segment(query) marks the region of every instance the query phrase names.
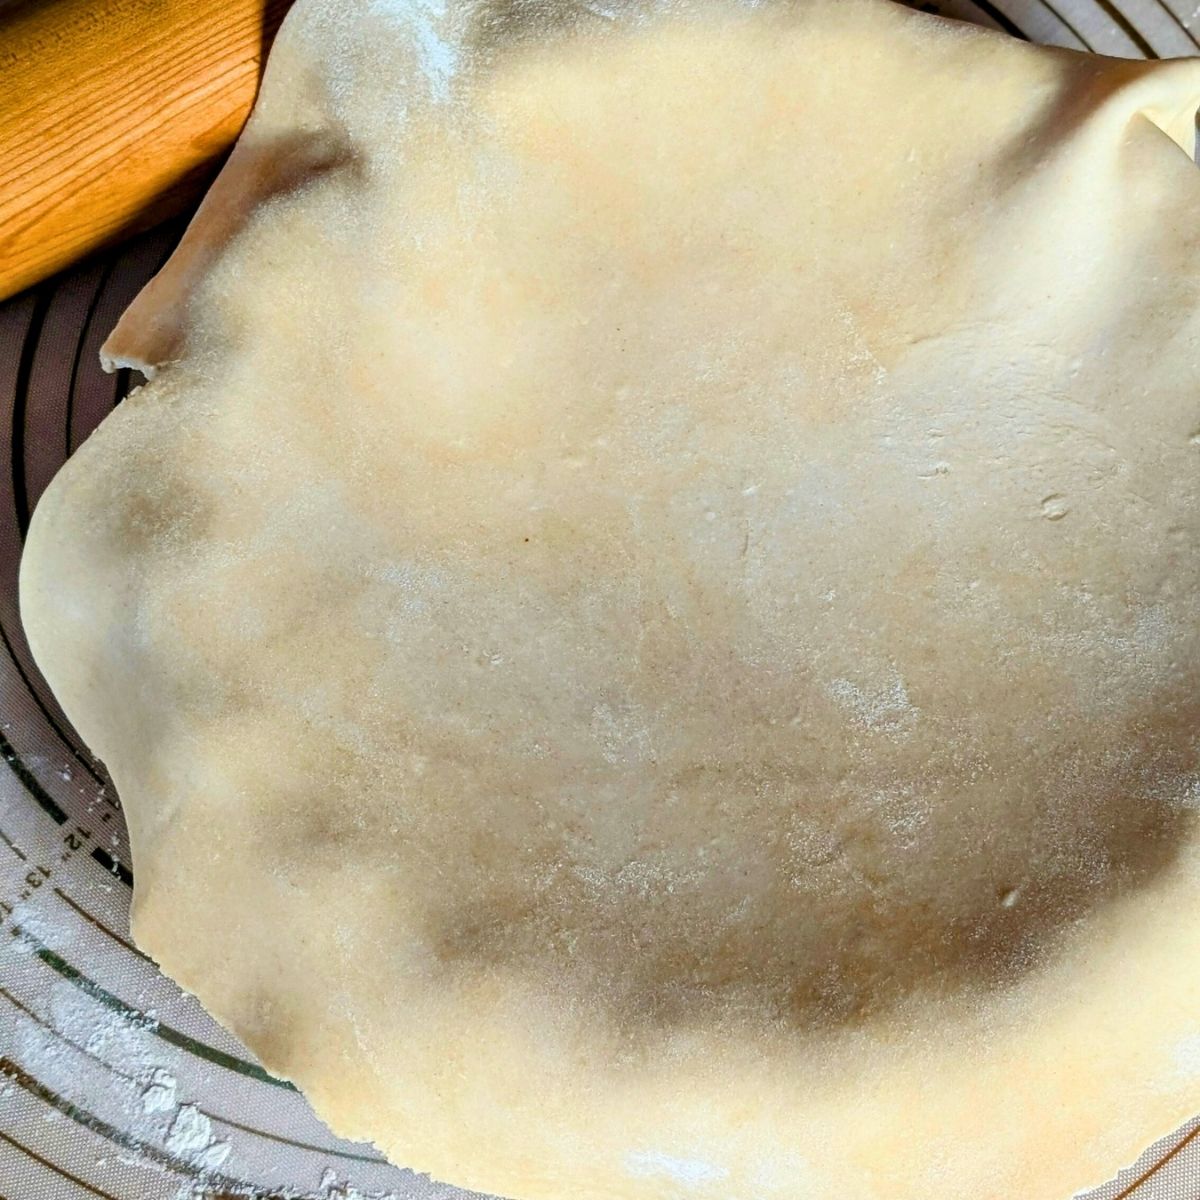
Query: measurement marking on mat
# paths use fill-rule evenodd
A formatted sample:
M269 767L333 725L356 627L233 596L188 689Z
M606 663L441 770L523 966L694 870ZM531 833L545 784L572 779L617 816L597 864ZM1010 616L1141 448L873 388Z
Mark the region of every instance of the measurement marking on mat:
M315 1153L344 1159L381 1165L387 1162L381 1156L344 1150L334 1147L319 1146L237 1122L228 1117L195 1104L197 1110L216 1124L230 1127L255 1136ZM83 1045L73 1040L50 1024L0 984L0 997L6 1000L47 1033L70 1046L81 1055L91 1060L128 1083L139 1083L137 1077L110 1063Z
M29 1093L83 1127L122 1148L188 1178L203 1178L205 1185L237 1190L237 1194L254 1194L246 1182L199 1166L130 1135L57 1093L31 1075L11 1059L0 1055L0 1073Z
M7 836L1 835L29 868L26 873L16 886L19 890L9 893L8 898L0 897L0 920L14 915L16 904L22 904L32 899L38 891L52 876L52 869L47 866L30 862L27 854L11 843ZM91 833L81 826L77 825L62 835L57 862L68 863L76 852L83 849L91 840Z
M87 1192L104 1200L119 1200L111 1194L83 1180L64 1168L59 1166L4 1132L0 1129L0 1139L14 1147L18 1151L42 1165L57 1175L68 1180Z
M67 814L46 791L25 764L17 752L4 736L0 732L0 754L13 772L38 805L59 825L66 824Z
M0 830L0 838L12 851L15 855L23 861L27 860L27 855L4 831Z
M151 959L125 938L111 929L97 918L85 910L58 887L54 887L52 891L83 919L125 949L151 965L155 965Z
M133 875L129 868L114 858L107 851L97 846L91 853L91 857L98 863L127 886L133 887Z
M100 1004L127 1020L132 1027L140 1028L164 1041L197 1057L236 1073L288 1091L297 1091L291 1083L274 1077L258 1065L200 1041L131 1006L82 973L33 935L19 926L13 926L11 932L27 944L39 960Z

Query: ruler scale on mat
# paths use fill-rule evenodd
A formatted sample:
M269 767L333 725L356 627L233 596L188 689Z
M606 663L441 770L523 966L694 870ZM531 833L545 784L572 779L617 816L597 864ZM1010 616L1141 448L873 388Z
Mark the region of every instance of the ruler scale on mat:
M16 611L17 568L30 513L56 470L137 380L99 372L98 348L122 310L170 252L182 228L174 223L100 256L0 306L0 757L0 1087L0 1200L162 1200L184 1196L394 1197L415 1200L469 1195L386 1164L370 1147L339 1141L326 1130L291 1086L275 1079L133 946L127 929L133 867L120 806L103 769L80 743L32 663ZM978 22L1033 40L1128 57L1200 55L1200 8L1188 0L950 0L918 6ZM1170 1136L1088 1200L1191 1200L1200 1193L1199 1121Z

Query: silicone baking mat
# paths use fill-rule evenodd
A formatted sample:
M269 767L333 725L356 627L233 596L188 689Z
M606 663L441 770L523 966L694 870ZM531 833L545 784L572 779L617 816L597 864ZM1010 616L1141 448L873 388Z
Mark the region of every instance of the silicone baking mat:
M471 1195L388 1165L371 1148L334 1139L295 1090L267 1074L246 1051L134 948L127 931L133 867L119 801L104 772L76 736L32 664L17 612L17 566L31 511L56 470L139 379L99 372L97 350L125 305L165 259L182 230L176 222L81 265L0 307L0 1095L0 1200L175 1200L222 1197L423 1200L453 1200ZM1128 57L1200 56L1200 2L1193 0L1007 0L962 2L919 6L997 27L1024 38ZM1166 1139L1088 1200L1197 1200L1200 1196L1200 1121Z

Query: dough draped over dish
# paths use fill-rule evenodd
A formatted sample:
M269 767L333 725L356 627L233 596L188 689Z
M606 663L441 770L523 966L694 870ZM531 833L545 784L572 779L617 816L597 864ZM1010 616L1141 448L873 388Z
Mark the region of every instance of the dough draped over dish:
M1059 1200L1110 1175L1200 1106L1193 1048L1200 1033L1200 177L1192 161L1200 60L1146 64L1045 49L873 0L635 6L298 0L274 47L255 114L181 246L109 338L106 361L152 374L67 464L37 505L22 568L21 603L34 655L70 718L116 781L134 837L136 940L276 1072L296 1082L332 1127L440 1180L527 1200L941 1200L1000 1195Z

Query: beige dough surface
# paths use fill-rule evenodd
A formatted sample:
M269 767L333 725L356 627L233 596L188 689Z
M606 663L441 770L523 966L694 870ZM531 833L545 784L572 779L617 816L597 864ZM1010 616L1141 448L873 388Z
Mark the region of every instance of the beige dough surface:
M300 0L279 37L253 121L179 252L121 322L108 358L159 368L67 464L36 510L22 571L22 609L37 659L69 715L116 780L134 835L136 940L276 1071L297 1082L331 1126L439 1179L524 1200L1060 1200L1109 1176L1200 1106L1200 174L1190 160L1200 63L1135 64L1042 49L870 0L807 0L781 6L612 8Z

